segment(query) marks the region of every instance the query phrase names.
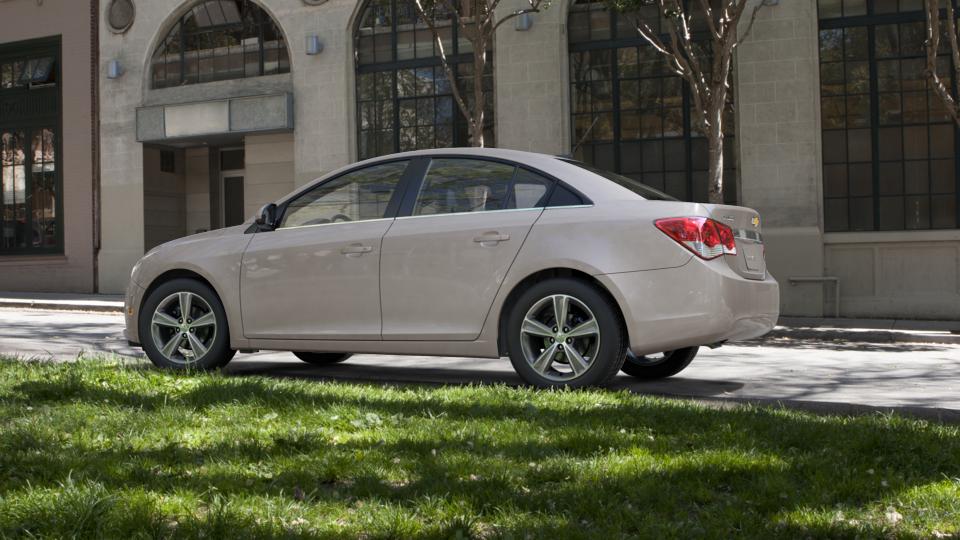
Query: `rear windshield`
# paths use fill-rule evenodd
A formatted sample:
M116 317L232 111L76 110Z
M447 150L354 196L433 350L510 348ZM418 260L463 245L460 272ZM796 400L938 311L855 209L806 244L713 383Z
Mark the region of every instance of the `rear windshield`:
M574 165L593 173L617 184L648 200L678 201L679 200L667 194L648 186L637 180L611 172L594 167L582 162L570 159L561 158L561 161Z

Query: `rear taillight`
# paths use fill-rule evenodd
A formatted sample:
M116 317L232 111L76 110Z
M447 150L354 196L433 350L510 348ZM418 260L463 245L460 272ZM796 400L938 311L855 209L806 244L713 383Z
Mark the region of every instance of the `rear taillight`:
M737 255L734 231L728 226L706 217L682 217L656 220L654 225L671 238L701 258L707 260L713 259L725 254Z

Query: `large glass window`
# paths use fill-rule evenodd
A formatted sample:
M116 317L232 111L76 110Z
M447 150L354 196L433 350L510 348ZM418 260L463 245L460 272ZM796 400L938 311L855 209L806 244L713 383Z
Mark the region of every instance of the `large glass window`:
M361 159L397 152L417 149L462 146L470 144L467 125L455 103L449 81L442 66L437 45L430 29L419 17L413 0L369 0L365 6L355 34L357 77L357 108L358 154ZM456 75L461 95L468 104L473 104L473 57L470 42L460 36L456 24L442 2L437 2L433 12L434 24L441 34L448 60ZM482 82L485 92L485 142L493 145L493 111L492 50L487 50L488 59ZM469 20L469 2L465 2L461 14Z
M276 22L251 0L207 0L199 3L187 12L174 24L153 55L151 71L152 87L159 88L290 72L289 52L282 33Z
M866 2L862 0L819 0L820 28L819 32L822 112L824 214L826 231L858 231L956 228L958 223L957 128L926 78L925 25L922 0L911 0ZM948 50L941 50L939 71L950 87L952 68Z
M59 167L58 136L59 126L58 47L38 45L20 46L14 44L0 49L0 254L21 254L58 252L62 249L61 190Z
M579 0L571 8L568 21L570 58L572 150L575 158L602 169L622 174L683 200L707 201L708 195L708 162L707 141L695 120L689 90L683 80L670 71L662 56L639 35L635 28L636 14L623 14L607 8L605 3ZM724 191L727 202L736 202L736 158L732 109L728 109L725 120ZM658 6L652 5L642 8L639 14L656 32L659 28ZM694 27L695 36L704 33L702 28Z
M282 219L281 228L378 219L385 217L387 207L407 166L408 161L398 161L373 166L350 172L320 185L297 198L289 204Z

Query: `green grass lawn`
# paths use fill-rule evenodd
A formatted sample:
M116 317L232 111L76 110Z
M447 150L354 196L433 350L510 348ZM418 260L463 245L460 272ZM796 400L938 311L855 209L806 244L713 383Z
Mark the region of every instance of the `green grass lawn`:
M764 407L711 408L696 403L606 391L548 392L502 386L427 387L374 385L215 375L169 375L133 362L89 361L61 365L4 360L0 362L0 536L149 538L157 537L568 538L813 537L960 537L960 428L895 416L828 416Z

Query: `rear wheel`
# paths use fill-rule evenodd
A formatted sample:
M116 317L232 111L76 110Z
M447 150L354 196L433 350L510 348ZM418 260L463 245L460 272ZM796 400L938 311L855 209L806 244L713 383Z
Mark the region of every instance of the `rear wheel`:
M537 283L521 295L511 309L507 322L507 344L511 362L518 373L527 383L539 387L566 387L573 388L607 384L621 367L626 351L626 338L618 311L613 301L591 284L576 279L558 278Z
M218 297L210 287L194 279L175 279L160 285L150 293L143 305L139 315L139 333L144 350L151 361L160 368L181 370L190 369L211 370L225 366L237 352L229 347L229 333L225 311Z
M669 377L674 375L686 368L697 354L699 347L690 347L651 355L637 356L628 351L623 365L621 369L624 373L640 379L656 379Z
M315 365L327 365L339 363L345 361L353 355L349 353L328 353L306 352L292 352L299 359L305 362Z

